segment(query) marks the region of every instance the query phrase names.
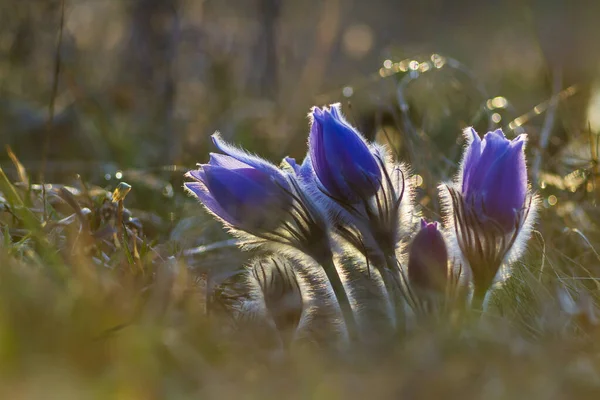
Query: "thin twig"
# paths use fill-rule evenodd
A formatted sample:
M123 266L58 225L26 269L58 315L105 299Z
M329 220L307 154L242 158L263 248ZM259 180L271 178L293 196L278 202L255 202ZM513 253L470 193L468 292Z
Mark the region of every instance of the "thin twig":
M552 72L553 83L552 84L552 97L550 100L542 127L538 147L535 153L535 157L532 165L531 174L533 184L538 186L538 178L541 166L542 157L548 145L549 141L554 125L558 103L562 85L562 71L560 67L555 67Z
M237 247L240 242L238 239L229 239L222 241L208 244L184 250L184 256L190 256L202 254L221 249L226 248Z
M64 27L65 5L65 0L61 0L61 12L58 38L54 58L54 66L53 83L49 105L49 112L44 139L42 157L42 163L39 180L44 188L44 175L50 139L50 133L54 120L55 106L58 89L61 61L61 51ZM45 222L47 219L47 215L45 194L44 190L43 203L43 209L44 207L43 218Z

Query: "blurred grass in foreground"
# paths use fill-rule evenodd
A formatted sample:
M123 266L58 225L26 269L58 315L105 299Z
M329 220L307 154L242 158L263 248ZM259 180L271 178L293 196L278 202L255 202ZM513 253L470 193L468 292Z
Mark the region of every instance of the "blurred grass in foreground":
M289 357L273 359L258 348L261 332L245 331L232 334L224 328L227 315L206 315L206 269L190 269L175 239L158 244L150 243L140 223L125 206L129 195L127 185L121 184L112 192L79 181L73 186L32 184L25 170L11 153L20 180L13 183L0 171L1 234L0 247L0 398L121 399L196 398L308 398L321 399L372 398L516 398L574 398L600 391L599 325L596 301L599 286L584 260L597 266L599 256L587 237L577 231L553 233L557 228L555 217L545 210L541 224L546 234L534 234L527 257L515 268L516 274L492 296L490 311L482 316L471 314L442 321L425 321L408 329L386 354L348 354L349 362L333 361L317 350L304 346L293 348ZM242 261L225 257L223 267Z

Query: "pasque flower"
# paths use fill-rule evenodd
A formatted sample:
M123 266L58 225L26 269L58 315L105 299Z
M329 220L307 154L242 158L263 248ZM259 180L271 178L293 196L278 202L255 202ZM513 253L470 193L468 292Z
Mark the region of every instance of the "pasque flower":
M381 187L381 172L377 161L367 145L364 138L345 119L339 110L340 104L335 104L328 107L319 108L315 106L312 110L312 117L313 121L309 138L309 154L315 174L328 195L334 198L355 203L362 198L373 196Z
M454 185L446 185L448 196L446 215L464 259L469 266L474 287L474 299L480 303L502 267L505 273L510 265L521 253L525 243L529 237L535 216L537 198L529 192L527 181L527 173L524 150L527 135L521 135L512 140L508 140L500 129L487 133L482 141L472 127L464 131L468 142L457 181Z
M325 219L320 210L305 193L298 181L303 171L292 158L285 158L283 171L267 161L228 144L216 133L212 138L216 147L226 155L211 153L209 163L200 164L198 170L187 172L186 177L194 181L185 183L185 188L199 199L210 212L220 219L238 235L243 236L250 233L253 245L288 246L302 252L316 260L326 273L339 304L351 338L355 338L357 330L350 302L334 263Z
M408 271L408 279L411 285L415 286L416 288L439 294L444 294L448 283L448 251L442 234L438 228L437 222L427 223L423 218L421 221L421 228L415 236L409 246L409 258L407 267Z
M339 104L334 104L329 107L313 108L312 113L313 122L309 139L309 152L307 158L300 168L302 181L311 181L317 188L315 198L321 192L322 203L329 213L340 234L361 251L379 258L394 258L396 246L399 239L399 227L406 214L408 202L403 200L406 190L404 166L394 163L386 147L367 143L360 133L349 124L340 113Z
M341 113L339 103L323 108L314 107L311 114L312 124L310 132L308 157L300 168L301 179L316 188L313 192L330 216L331 225L343 238L361 252L378 269L383 280L391 303L395 303L399 278L396 254L403 222L407 222L411 201L402 201L407 190L405 179L405 168L393 161L387 148L366 141L362 135L348 123ZM396 316L391 316L394 325Z
M521 135L511 141L507 140L500 129L487 133L482 141L474 130L470 128L471 141L464 160L462 182L462 193L467 203L474 205L479 213L499 224L505 232L510 232L514 227L517 214L523 207L528 189L527 184L527 172L523 150L526 136Z
M272 230L280 224L292 204L292 200L286 193L289 189L289 184L282 173L278 169L259 159L254 159L245 153L237 158L227 155L211 153L209 162L205 164L199 164L199 169L188 172L185 176L195 181L184 183L185 188L199 199L209 211L232 227L253 233ZM230 149L228 145L222 142L219 137L214 137L215 144L226 151ZM236 154L241 151L234 149Z

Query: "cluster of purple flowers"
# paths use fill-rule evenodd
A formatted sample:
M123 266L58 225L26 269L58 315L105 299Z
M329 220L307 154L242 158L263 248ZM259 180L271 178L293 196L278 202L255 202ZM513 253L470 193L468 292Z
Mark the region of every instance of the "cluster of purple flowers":
M373 267L390 309L389 317L395 327L408 306L416 311L430 310L438 300L446 301L458 286L468 288L474 306L479 307L494 282L506 275L508 267L521 253L531 231L537 200L528 187L524 152L525 134L509 141L500 130L487 133L482 140L472 128L466 131L468 143L456 181L439 186L444 206L444 219L441 225L422 220L415 204L408 165L395 161L386 147L368 141L342 116L339 103L323 108L314 107L310 114L311 125L307 156L301 164L286 156L279 167L224 142L217 134L213 135L214 144L223 154L210 154L210 161L185 175L192 181L185 183L186 190L198 198L204 206L247 246L259 246L295 257L308 257L321 269L336 300L350 340L356 339L360 332L356 316L359 299L352 299L354 281L345 278L345 272L339 262L339 253L352 252L362 257L370 278Z

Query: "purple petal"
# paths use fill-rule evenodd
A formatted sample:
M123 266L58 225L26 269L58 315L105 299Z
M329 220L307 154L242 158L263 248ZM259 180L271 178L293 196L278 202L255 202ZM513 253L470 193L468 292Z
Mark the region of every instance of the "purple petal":
M372 195L379 189L381 174L378 164L362 136L344 119L339 110L339 105L335 105L328 109L313 108L313 123L309 140L310 156L316 174L322 184L335 198L346 198L351 201L356 201L360 196L367 197Z
M223 167L206 165L204 169L206 176L206 185L215 198L226 209L228 209L227 204L231 204L236 207L241 203L247 203L251 205L260 205L267 196L277 189L268 176L261 171L251 168L231 170Z
M463 173L462 192L466 194L469 190L469 186L471 178L472 177L481 154L481 140L476 131L472 128L468 128L465 132L469 144L463 161L462 168Z
M221 207L236 220L240 222L245 229L259 226L264 229L277 226L280 222L286 209L290 206L291 200L274 181L271 176L258 169L251 168L231 170L216 166L205 166L204 170L206 174L207 186L211 194Z
M343 183L343 178L337 168L330 168L331 159L328 159L327 149L324 142L324 133L322 124L322 120L323 113L317 109L321 114L314 113L314 119L309 138L309 154L314 172L321 183L333 197L343 198L348 189ZM330 156L335 159L335 153Z
M191 170L187 172L184 176L190 178L195 179L195 180L203 183L204 185L206 182L206 177L202 167L196 170Z
M224 153L243 163L262 171L274 177L279 183L285 187L287 187L287 182L279 169L272 164L256 156L250 154L243 150L229 144L222 140L219 134L215 132L212 136L213 142L218 149Z
M487 188L492 182L487 178L491 165L508 151L511 142L505 138L503 134L501 136L496 132L488 132L485 136L482 142L481 154L478 160L471 167L472 172L470 174L467 183L465 195L468 202L476 192L485 192Z
M302 181L306 182L314 180L315 174L311 160L310 155L307 154L302 164L299 169L298 175Z
M445 293L447 281L448 255L446 244L441 233L437 228L437 223L428 223L422 219L422 228L414 238L409 247L408 276L411 284L423 289L434 291L441 294Z
M229 169L233 169L250 168L251 166L238 160L234 158L229 156L216 153L210 153L210 157L209 162L210 165L223 167Z
M200 182L184 182L184 188L191 194L197 197L202 204L210 211L222 219L230 225L235 226L239 224L230 214L226 212L212 196L205 185Z
M519 210L523 207L527 191L527 173L524 153L523 149L525 141L521 136L511 142L508 150L501 157L496 160L490 168L486 179L488 183L484 198L485 214L495 220L508 232L513 228L515 220L515 212Z

